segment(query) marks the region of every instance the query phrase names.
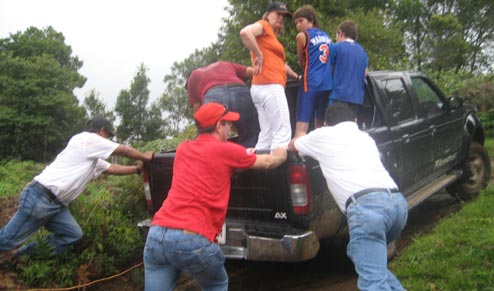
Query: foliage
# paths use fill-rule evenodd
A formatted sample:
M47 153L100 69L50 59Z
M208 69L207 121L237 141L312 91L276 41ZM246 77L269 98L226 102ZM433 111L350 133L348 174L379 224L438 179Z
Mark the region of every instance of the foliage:
M84 111L79 105L73 90L83 86L86 79L77 72L82 65L78 58L73 56L71 47L64 43L64 36L51 27L41 30L30 26L24 33L19 32L4 39L0 39L0 145L0 159L15 157L22 160L48 161L52 159L64 145L68 137L82 129L84 122Z
M478 112L477 114L479 118L484 129L485 135L490 138L494 137L494 109L488 109L490 110ZM492 154L493 156L494 152L490 152L491 156Z
M468 50L469 49L467 41L463 38L462 27L457 18L451 15L433 15L429 21L429 34L426 40L427 44L426 47L430 60L429 62L432 69L436 71L455 69L458 71L465 66Z
M38 164L31 161L25 161L21 162L14 160L10 160L0 164L0 199L18 196L20 192L32 178L42 170L43 166L42 164Z
M186 129L176 137L168 139L159 139L144 143L136 143L135 147L144 152L148 151L152 151L156 153L160 153L175 150L180 143L186 140L190 140L194 139L197 135L197 130L195 125L190 125L185 128Z
M111 111L107 111L105 104L99 99L99 93L97 93L93 88L86 96L84 100L83 105L85 109L89 119L100 116L106 117L111 123L114 123L115 119L115 114Z
M429 234L416 237L411 245L407 247L401 255L390 264L391 268L403 284L406 289L412 291L421 291L428 290L432 291L447 290L469 291L474 290L490 290L494 284L494 270L492 266L494 262L494 253L492 249L494 241L492 209L494 205L494 190L491 185L487 190L483 191L475 201L466 205L455 215L445 219Z
M66 287L112 275L141 260L142 256L143 241L136 226L137 222L148 217L141 181L138 176L103 176L89 184L84 193L69 206L71 213L81 226L84 233L84 237L60 256L55 256L52 249L44 239L48 233L44 230L39 231L32 239L38 241L39 247L33 255L20 257L16 266L19 277L26 285L34 287ZM43 166L32 162L18 162L12 161L0 167L0 200L7 197L12 197L19 194L20 190Z
M149 92L148 85L150 81L146 74L147 68L141 63L133 79L129 90L123 90L119 93L115 107L115 111L120 118L120 123L117 128L117 137L124 142L133 143L131 142L145 140L151 136L155 138L162 136L160 129L161 119L161 112L154 107L148 112L147 107L149 96Z

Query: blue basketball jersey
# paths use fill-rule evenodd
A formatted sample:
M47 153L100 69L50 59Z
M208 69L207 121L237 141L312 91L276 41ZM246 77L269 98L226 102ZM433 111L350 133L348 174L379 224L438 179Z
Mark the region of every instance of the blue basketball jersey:
M306 62L305 62L303 86L305 92L314 91L320 91L331 90L333 85L330 62L329 61L330 47L332 41L328 34L318 28L311 28L306 30L307 39L308 41L305 50Z

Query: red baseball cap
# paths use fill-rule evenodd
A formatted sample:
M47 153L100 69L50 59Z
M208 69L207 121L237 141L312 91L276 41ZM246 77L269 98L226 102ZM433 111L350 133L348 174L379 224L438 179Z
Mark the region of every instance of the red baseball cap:
M194 117L203 128L206 128L215 125L219 121L225 120L226 121L235 121L239 120L240 115L236 112L229 111L228 107L224 105L214 102L209 102L211 103L206 103L201 106L194 115Z

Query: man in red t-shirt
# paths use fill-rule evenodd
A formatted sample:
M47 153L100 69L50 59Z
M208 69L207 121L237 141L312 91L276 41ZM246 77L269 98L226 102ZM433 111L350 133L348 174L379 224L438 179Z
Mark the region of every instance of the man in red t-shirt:
M221 231L225 218L229 199L231 175L235 169L265 169L277 167L285 161L287 156L286 148L275 148L268 154L256 155L253 148L248 149L227 140L233 122L239 119L239 113L229 111L227 107L215 102L203 104L194 115L199 134L195 140L182 142L177 149L173 170L172 185L167 197L153 219L144 250L145 276L145 290L172 290L180 273L185 272L196 279L204 290L228 290L228 278L224 265L224 256L215 239Z
M259 125L257 111L252 100L250 93L250 88L246 85L245 81L252 77L254 68L230 62L220 61L211 64L207 66L194 69L190 74L187 80L186 86L190 104L195 113L203 103L216 102L222 104L227 105L229 109L240 114L240 119L234 122L234 126L238 133L238 143L246 148L255 147L259 132Z

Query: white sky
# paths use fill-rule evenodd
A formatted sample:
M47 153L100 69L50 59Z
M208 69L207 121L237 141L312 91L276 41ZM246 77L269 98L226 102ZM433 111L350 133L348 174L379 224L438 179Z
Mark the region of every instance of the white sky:
M7 38L12 34L23 32L31 26L41 29L51 26L65 36L65 44L71 46L73 56L77 56L84 63L79 73L87 78L85 86L74 91L81 103L92 88L99 92L99 98L107 105L107 110L112 109L120 90L128 89L139 65L143 63L148 69L147 74L151 81L149 85L150 101L159 98L164 90L163 77L169 73L173 63L182 61L197 49L208 47L213 42L217 40L217 34L222 24L222 18L228 17L224 9L228 4L228 0L140 0L0 0L0 38Z

